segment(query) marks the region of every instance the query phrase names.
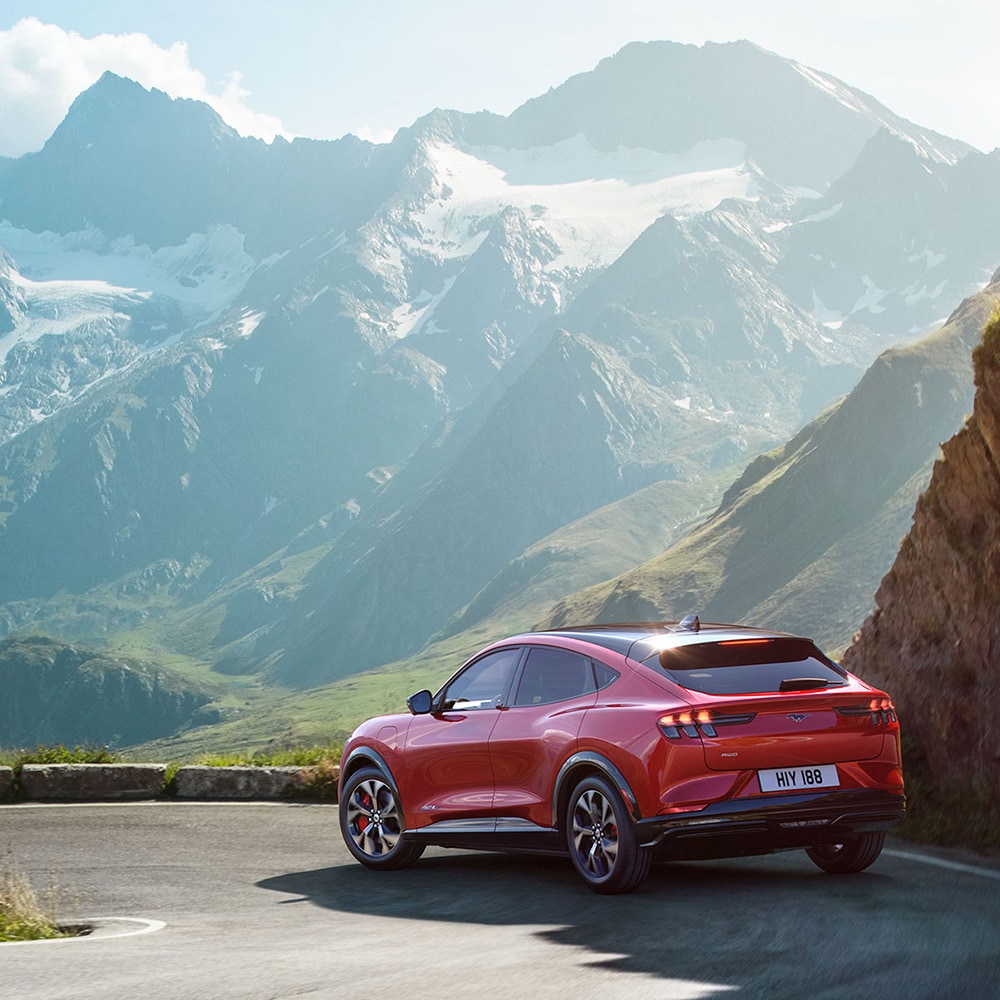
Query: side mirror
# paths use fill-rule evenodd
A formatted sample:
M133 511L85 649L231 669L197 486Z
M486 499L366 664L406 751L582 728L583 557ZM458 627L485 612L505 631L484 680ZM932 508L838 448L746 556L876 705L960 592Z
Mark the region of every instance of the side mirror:
M407 700L407 705L411 713L415 715L426 714L430 713L432 708L432 693L428 690L422 690L410 696Z

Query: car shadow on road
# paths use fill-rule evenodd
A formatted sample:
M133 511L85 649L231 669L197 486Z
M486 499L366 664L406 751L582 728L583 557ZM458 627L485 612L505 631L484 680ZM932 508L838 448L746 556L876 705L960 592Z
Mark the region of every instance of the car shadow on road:
M566 858L428 852L415 866L399 872L373 872L357 864L284 874L256 884L336 911L427 921L534 927L533 933L554 944L576 947L594 955L588 964L625 972L692 981L727 989L726 996L797 997L815 995L802 987L803 968L808 968L811 981L824 985L823 997L856 996L859 982L855 975L845 993L830 992L830 984L844 980L846 960L878 966L872 943L885 938L886 916L904 902L896 897L907 890L894 879L873 872L838 878L817 872L804 856L658 865L638 892L622 896L598 896L585 889Z

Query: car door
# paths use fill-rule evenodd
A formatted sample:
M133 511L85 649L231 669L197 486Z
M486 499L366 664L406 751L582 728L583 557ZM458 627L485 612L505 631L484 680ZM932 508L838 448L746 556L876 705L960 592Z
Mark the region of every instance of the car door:
M528 821L543 828L552 825L552 794L555 776L560 766L573 751L584 715L596 702L597 686L591 659L572 651L548 646L530 646L527 650L508 708L501 712L490 737L489 748L495 782L493 809L498 817Z
M506 703L513 677L523 651L521 647L515 646L492 651L472 661L437 694L432 713L413 717L406 738L405 752L401 756L402 767L396 776L404 802L408 826L415 829L437 822L483 817L492 814L494 780L489 751L489 739Z

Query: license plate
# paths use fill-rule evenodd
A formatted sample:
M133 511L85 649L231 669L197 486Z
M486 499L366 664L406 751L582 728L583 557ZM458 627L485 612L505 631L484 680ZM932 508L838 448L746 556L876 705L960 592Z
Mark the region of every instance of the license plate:
M787 792L809 790L816 788L839 787L839 778L836 765L804 766L776 769L758 770L758 776L762 792L782 791Z

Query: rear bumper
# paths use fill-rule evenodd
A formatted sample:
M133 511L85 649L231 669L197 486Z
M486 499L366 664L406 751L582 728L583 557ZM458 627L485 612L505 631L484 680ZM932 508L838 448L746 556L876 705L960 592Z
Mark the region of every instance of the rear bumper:
M639 821L637 827L641 845L655 849L658 857L675 859L690 859L762 854L825 843L837 843L858 833L887 830L901 823L905 814L905 797L876 789L856 789L786 795L759 796L713 803L695 813L653 817Z

